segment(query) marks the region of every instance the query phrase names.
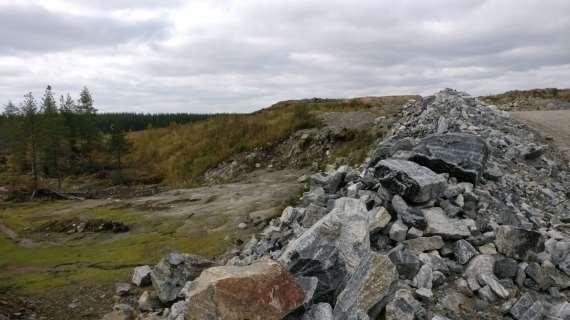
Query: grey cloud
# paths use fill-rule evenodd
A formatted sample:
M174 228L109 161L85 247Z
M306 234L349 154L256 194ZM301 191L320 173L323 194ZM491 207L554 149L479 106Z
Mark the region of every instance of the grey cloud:
M50 30L48 22L17 24L22 18L4 21L0 15L0 40L20 50L28 50L37 65L4 68L0 57L0 73L15 75L16 81L0 81L0 103L9 93L44 87L47 81L57 86L52 76L61 70L46 67L40 59L53 57L45 52L56 50L74 62L61 68L68 76L61 80L61 90L77 90L78 83L92 87L101 110L216 112L251 111L279 100L318 96L329 97L411 93L425 94L444 87L456 87L475 94L487 94L511 89L554 86L570 87L570 42L566 40L570 24L570 2L563 0L458 1L448 0L414 1L364 1L332 0L327 2L306 0L274 1L250 0L231 1L215 0L199 2L211 5L222 18L207 16L196 25L182 14L178 18L190 23L189 27L176 29L172 13L201 9L187 6L198 2L167 1L161 6L154 6L159 2L126 0L97 2L81 0L79 4L101 11L109 10L148 9L167 12L156 20L131 23L117 20L110 15L98 17L73 17L59 21ZM45 11L19 14L34 22L44 16ZM62 16L51 14L47 20L51 21ZM0 49L6 55L8 45L3 45ZM90 72L86 75L79 72L80 67ZM3 32L4 26L10 26L11 32ZM49 70L44 75L34 69ZM133 42L137 45L118 45Z
M50 11L38 6L5 6L0 8L0 53L23 52L35 52L42 54L53 51L71 50L81 48L97 48L116 45L131 41L149 41L165 37L168 33L169 24L165 21L157 20L130 22L107 16L81 16Z

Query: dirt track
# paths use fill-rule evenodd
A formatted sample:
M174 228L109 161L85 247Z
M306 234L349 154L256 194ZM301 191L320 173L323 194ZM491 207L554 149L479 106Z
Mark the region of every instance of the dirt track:
M555 111L537 111L515 112L512 113L513 117L522 121L546 135L552 137L562 152L570 159L570 110L557 110Z

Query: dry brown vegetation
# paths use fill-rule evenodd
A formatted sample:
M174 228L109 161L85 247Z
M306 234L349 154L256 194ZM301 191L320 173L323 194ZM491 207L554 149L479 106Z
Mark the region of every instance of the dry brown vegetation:
M390 97L371 97L351 99L314 99L280 102L268 108L250 114L222 116L186 125L174 125L167 128L149 130L131 135L134 146L131 156L131 162L136 167L139 174L161 179L168 184L175 186L197 185L199 177L207 170L236 153L248 151L260 146L269 146L283 140L296 130L321 126L315 115L320 112L339 111L350 111L377 108L390 112L396 110L409 99L419 99L417 96L392 96Z

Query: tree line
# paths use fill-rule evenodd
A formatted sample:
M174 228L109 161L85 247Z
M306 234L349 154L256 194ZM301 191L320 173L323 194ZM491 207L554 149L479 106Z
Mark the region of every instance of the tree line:
M64 176L98 172L103 169L122 169L125 155L131 150L131 145L126 136L126 131L140 130L145 128L166 126L173 122L184 123L204 119L207 115L175 114L144 114L120 113L98 114L89 90L84 87L75 101L69 94L56 98L51 86L47 86L43 96L38 102L31 93L26 94L22 103L17 106L10 101L5 107L0 119L0 171L9 172L16 175L28 175L32 177L32 189L37 190L41 178L57 178L59 189Z

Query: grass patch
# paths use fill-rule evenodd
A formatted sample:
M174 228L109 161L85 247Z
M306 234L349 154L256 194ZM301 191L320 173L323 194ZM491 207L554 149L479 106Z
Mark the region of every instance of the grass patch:
M45 240L45 234L33 233L30 229L34 227L23 228L24 225L38 226L53 219L65 219L81 215L89 218L106 219L126 223L133 228L126 234L88 233L76 238L66 234L49 235L49 242L39 242L38 246L28 247L21 246L0 234L0 293L37 294L45 294L51 290L80 284L109 284L128 279L134 265L154 264L167 253L174 250L193 253L208 257L214 257L225 252L231 242L227 231L220 227L212 231L190 232L179 227L184 224L184 218L170 217L157 217L147 214L136 213L134 209L116 209L101 207L93 209L69 211L57 214L53 210L65 208L65 203L36 203L35 207L31 204L10 205L2 210L2 222L10 221L10 226L26 235L38 240ZM203 217L196 219L189 220L193 230L206 230L206 226L211 230L210 219ZM216 224L223 224L225 218L221 217ZM35 221L36 215L42 218Z

